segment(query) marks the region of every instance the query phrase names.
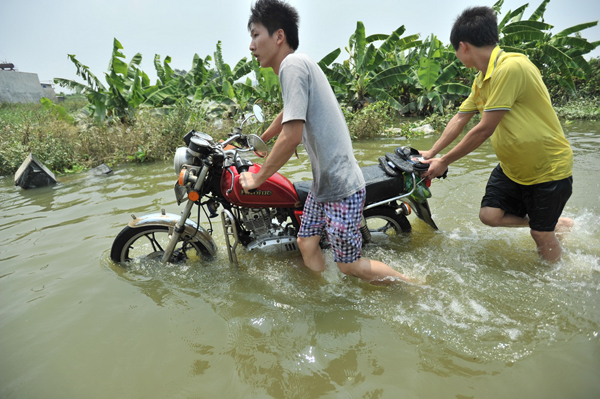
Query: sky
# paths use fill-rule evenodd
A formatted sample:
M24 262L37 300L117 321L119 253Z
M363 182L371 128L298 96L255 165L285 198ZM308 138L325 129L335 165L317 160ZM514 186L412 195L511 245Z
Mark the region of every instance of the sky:
M114 37L121 42L127 61L139 52L143 57L141 67L154 82L156 74L153 62L155 54L172 57L171 67L175 69L189 70L195 53L203 58L215 52L217 42L221 40L224 60L232 67L244 57L250 58L247 22L254 0L0 0L0 63L13 63L18 71L36 73L41 82L50 82L57 77L80 81L74 65L67 57L71 53L105 83L104 76L111 56ZM467 7L483 5L492 6L497 0L288 0L300 13L300 45L298 52L305 53L317 61L337 48L342 48L341 59L346 59L344 50L359 21L364 23L367 35L392 32L402 25L407 29L404 35L420 33L423 39L434 33L443 43L448 44L451 27L458 14ZM545 22L554 26L552 34L578 24L600 20L600 0L550 0L545 13ZM505 0L500 17L526 3L526 0ZM600 26L582 30L582 36L591 42L600 40ZM530 0L524 16L529 17L543 0ZM600 48L589 54L594 57L600 56ZM57 92L66 90L57 86Z

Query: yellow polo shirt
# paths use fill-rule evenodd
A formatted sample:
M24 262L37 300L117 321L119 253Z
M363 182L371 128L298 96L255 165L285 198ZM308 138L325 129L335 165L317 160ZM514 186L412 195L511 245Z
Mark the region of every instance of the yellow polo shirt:
M508 110L490 138L503 171L510 179L520 184L529 185L564 179L572 175L573 154L569 142L565 137L557 116L552 107L548 91L536 66L524 54L503 52L498 45L492 52L485 76L480 73L476 76L470 95L459 108L460 113L491 112L497 110Z

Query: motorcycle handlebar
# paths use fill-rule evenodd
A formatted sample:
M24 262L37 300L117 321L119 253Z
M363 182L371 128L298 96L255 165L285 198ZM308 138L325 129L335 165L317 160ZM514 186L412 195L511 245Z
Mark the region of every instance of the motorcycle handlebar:
M240 133L232 133L229 138L221 143L221 146L224 148L231 143L242 138L242 134Z
M251 161L244 159L240 157L236 157L235 161L235 165L238 172L239 173L247 172L249 169L253 164Z

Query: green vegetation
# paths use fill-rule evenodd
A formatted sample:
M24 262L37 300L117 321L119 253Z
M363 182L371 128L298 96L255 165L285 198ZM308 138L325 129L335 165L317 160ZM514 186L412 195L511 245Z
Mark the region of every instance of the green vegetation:
M225 138L235 125L231 119L225 119L217 123L209 122L205 117L205 110L200 107L183 104L174 104L167 113L158 113L150 108L137 113L133 122L128 124L117 121L102 123L89 118L76 123L56 117L52 109L46 109L42 104L12 104L2 103L0 107L0 175L13 174L31 151L50 169L57 173L75 173L103 163L110 165L127 162L142 162L171 159L176 148L182 145L182 136L191 129L210 132L215 138ZM63 107L70 110L73 103L81 103L77 97L68 96ZM249 125L246 131L257 133L267 127L260 124Z
M44 98L38 105L0 104L0 175L12 174L29 152L33 152L51 169L58 173L73 173L103 163L144 162L171 158L184 133L191 129L206 131L217 138L224 138L256 102L262 105L268 122L281 110L282 102L278 78L271 69L261 69L256 61L243 58L233 68L223 61L221 43L217 43L214 54L203 59L195 54L189 71L173 70L170 65L171 57L154 56L157 81L153 85L147 74L139 68L143 57L139 53L127 62L121 43L115 38L105 84L73 55L68 55L84 83L57 78L54 82L77 93L58 105ZM367 35L363 23L359 21L345 51L348 58L338 63L342 49L335 50L319 61L344 111L352 137L358 139L377 137L383 134L414 135L415 121L397 124L405 116L419 117L422 124L429 124L440 131L470 90L475 71L467 69L456 59L453 48L432 35L423 40L417 35L406 35L403 25L390 34ZM596 48L600 42L591 43L581 36L581 30L597 25L597 21L577 25L556 34L551 33L552 25L542 21L549 0L544 0L526 19L527 4L503 14L501 0L493 6L499 15L500 44L506 50L524 53L538 66L549 89L559 116L567 119L584 118L597 119L600 112L599 58L587 62L583 56ZM252 125L253 132L259 132L266 126ZM387 129L395 121L396 130Z

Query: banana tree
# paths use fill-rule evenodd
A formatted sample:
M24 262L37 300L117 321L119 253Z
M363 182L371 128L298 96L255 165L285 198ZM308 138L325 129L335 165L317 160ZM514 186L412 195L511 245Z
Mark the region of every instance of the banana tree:
M232 117L247 110L252 98L252 91L251 84L241 82L242 78L250 73L253 65L252 61L248 61L245 57L238 62L233 69L223 60L221 43L219 40L216 50L214 54L215 68L209 71L203 84L199 85L196 90L193 97L193 101L207 103L218 104L215 110L220 109L223 116Z
M107 115L113 115L124 121L129 120L133 115L139 106L145 99L142 87L149 82L149 78L139 67L142 60L142 56L139 52L132 58L129 64L124 61L125 57L121 51L123 47L119 41L115 38L113 44L113 50L111 59L109 63L109 70L105 78L108 84L108 88L109 94L106 100Z
M246 84L252 86L253 90L253 100L264 105L278 109L282 108L283 102L280 83L278 77L271 68L261 68L260 65L254 58L252 64L255 80L251 81L249 78Z
M86 95L89 103L87 107L92 117L102 121L108 118L117 118L124 122L130 119L135 111L145 99L144 89L149 83L149 78L139 67L143 57L139 53L134 56L129 63L124 62L125 56L121 51L123 47L116 37L113 42L113 49L108 71L105 75L106 86L84 65L76 59L75 55L68 56L77 68L77 73L88 85L71 80L59 78L53 79L56 84Z
M168 106L180 101L192 102L196 98L196 94L200 88L204 87L213 73L209 63L212 59L208 55L204 60L195 53L190 71L180 71L177 74L170 66L171 58L167 56L161 64L160 55L155 56L154 63L157 74L157 84L145 87L144 92L145 100L142 105L153 107L157 107Z
M358 20L355 32L350 38L349 43L345 50L349 55L349 59L341 63L330 64L342 53L340 49L335 50L323 58L319 63L325 72L339 100L343 101L351 105L354 110L362 109L367 103L382 100L387 101L393 108L401 109L402 105L388 92L390 88L408 79L409 65L387 65L385 62L399 45L408 48L416 43L418 35L409 36L402 39L399 37L406 31L403 25L389 35L377 34L366 37L364 24ZM382 41L380 46L376 47L374 42Z
M528 19L524 19L524 14L528 4L522 6L513 11L509 11L499 23L500 45L504 50L526 54L541 72L547 84L552 81L559 85L568 92L574 95L575 89L574 78L588 78L592 72L590 66L583 56L598 47L600 41L589 42L579 34L583 30L597 25L597 21L579 24L566 29L554 35L550 32L553 26L544 22L544 14L550 0L544 0ZM499 13L504 1L500 0L494 5L494 9Z
M85 95L88 101L86 108L89 114L97 119L102 120L106 117L106 100L108 96L106 88L96 76L90 71L89 67L79 62L74 54L69 54L68 57L73 63L77 70L76 74L82 78L87 84L81 83L73 80L61 78L55 78L53 82L60 86L72 90L76 93Z
M470 87L461 82L459 78L465 74L465 68L455 56L448 46L444 45L432 34L423 44L409 53L405 58L414 66L408 80L399 90L406 94L403 97L404 106L401 112L422 115L434 112L444 113L446 106L456 103L469 94Z

